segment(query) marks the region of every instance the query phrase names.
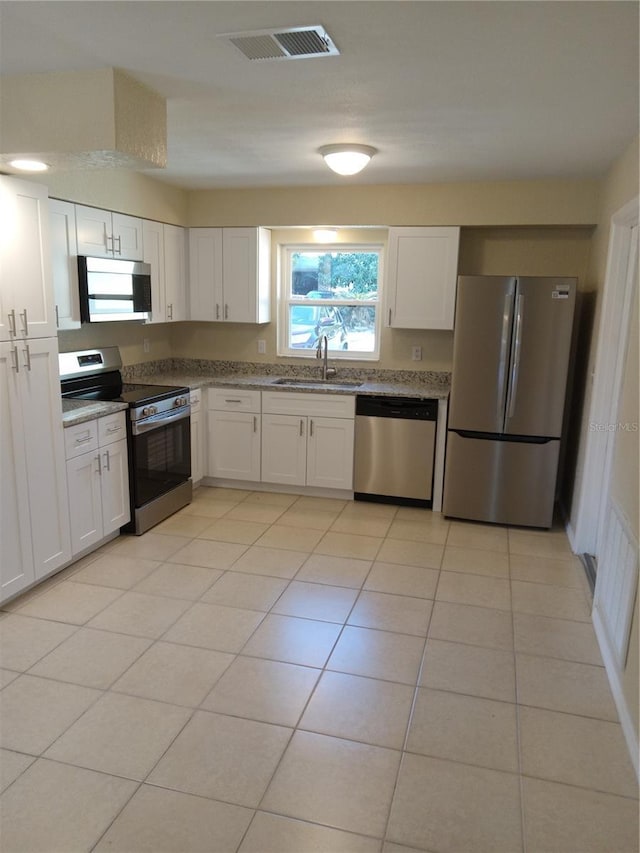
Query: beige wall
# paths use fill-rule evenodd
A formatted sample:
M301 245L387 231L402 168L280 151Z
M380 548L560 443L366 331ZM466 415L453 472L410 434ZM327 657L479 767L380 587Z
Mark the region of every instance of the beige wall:
M342 187L306 187L194 191L189 193L188 225L192 227L258 225L270 227L334 225L592 225L596 220L598 181L555 180L370 186L352 185L347 180Z
M145 361L172 357L169 329L168 324L146 325L134 322L101 323L85 324L78 330L58 332L59 351L63 352L76 351L103 346L119 346L124 365L136 364ZM149 340L149 353L144 352L143 339Z

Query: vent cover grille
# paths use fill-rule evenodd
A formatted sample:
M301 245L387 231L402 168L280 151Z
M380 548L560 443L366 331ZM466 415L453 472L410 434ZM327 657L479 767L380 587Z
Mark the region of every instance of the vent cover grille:
M332 56L339 55L339 51L323 27L319 26L308 27L265 30L221 35L220 37L228 40L250 60L277 60L310 58L321 56Z

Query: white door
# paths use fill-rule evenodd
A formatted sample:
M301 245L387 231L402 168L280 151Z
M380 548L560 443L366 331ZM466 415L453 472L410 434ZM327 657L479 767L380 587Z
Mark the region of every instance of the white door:
M166 294L166 321L182 321L187 319L186 278L185 233L184 228L165 224L164 229L165 290Z
M130 521L129 483L127 449L127 440L123 439L100 449L101 465L102 521L103 535L107 535L117 530Z
M35 580L31 540L31 527L27 483L25 439L18 383L20 378L16 370L17 347L10 343L0 343L0 600L4 600L22 590Z
M143 220L143 246L144 252L143 256L144 262L150 264L151 270L151 299L152 305L151 316L147 323L161 323L166 321L165 298L165 274L164 251L164 224L155 221Z
M75 207L72 203L51 198L49 202L50 221L52 274L57 328L63 330L78 329L81 325L78 279Z
M20 393L25 429L26 461L35 573L36 579L49 573L69 560L71 556L65 458L59 378L57 338L17 341L20 370Z
M353 486L354 420L332 418L309 418L309 434L307 458L307 485L320 487L351 490Z
M260 480L260 415L242 412L209 411L208 417L209 442L208 475L213 477L255 481Z
M290 485L305 485L307 473L307 418L293 415L264 414L262 418L262 481Z
M257 319L256 301L257 297L257 266L258 230L254 228L223 228L223 270L224 300L223 319L234 322L255 323Z
M113 257L113 243L112 216L111 212L95 208L80 205L76 205L76 229L78 254L95 257Z
M2 175L0 179L0 210L3 221L0 237L0 260L2 271L2 339L51 337L56 335L55 313L51 275L51 257L48 196L46 187ZM7 328L9 321L16 328L13 336ZM9 312L13 312L11 321L7 320Z
M72 552L74 556L103 538L102 504L101 497L101 477L99 471L99 450L81 455L67 461L67 471Z
M115 257L130 260L143 260L143 231L142 220L131 216L114 212L112 215L113 253Z

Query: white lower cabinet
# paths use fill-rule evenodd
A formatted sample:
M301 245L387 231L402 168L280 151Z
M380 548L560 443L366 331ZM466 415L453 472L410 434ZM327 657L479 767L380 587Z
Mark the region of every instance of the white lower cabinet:
M190 397L191 413L190 417L191 431L191 474L193 485L198 484L204 475L205 443L205 438L204 423L200 388L190 390Z
M52 337L12 343L0 343L0 601L9 598L68 562L71 556L61 403L59 384L57 340Z
M351 396L264 392L262 396L262 461L261 478L263 482L347 490L353 488L353 463L355 398Z
M130 519L127 443L124 412L66 429L65 439L67 454L67 471L71 532L72 552L74 556L95 544L127 523Z
M261 432L260 391L243 391L211 388L208 392L207 415L207 475L215 478L260 481L260 436Z

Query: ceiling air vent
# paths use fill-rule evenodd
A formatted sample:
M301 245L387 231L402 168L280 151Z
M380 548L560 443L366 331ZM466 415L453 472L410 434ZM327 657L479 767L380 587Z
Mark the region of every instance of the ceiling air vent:
M219 36L228 40L250 60L272 60L301 59L322 56L339 55L339 51L326 31L320 25L311 27L285 28L226 34Z

